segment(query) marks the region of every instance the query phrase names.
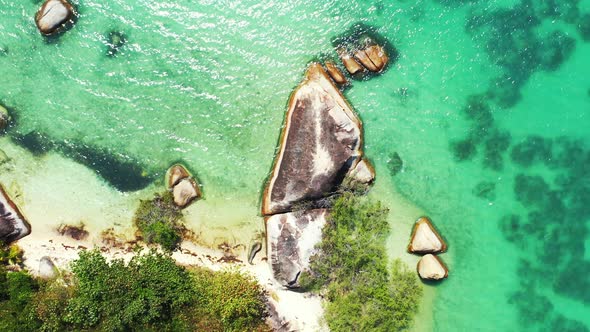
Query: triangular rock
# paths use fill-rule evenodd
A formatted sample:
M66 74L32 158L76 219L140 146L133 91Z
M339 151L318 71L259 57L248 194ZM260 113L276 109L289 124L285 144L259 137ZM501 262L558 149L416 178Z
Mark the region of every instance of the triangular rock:
M1 185L0 186L0 242L8 244L26 236L30 234L31 230L31 226L24 218L16 205L12 201Z
M438 253L446 251L447 246L432 224L429 218L425 217L421 217L415 223L410 242L407 250L412 253Z
M418 263L417 268L420 278L427 280L440 280L446 278L448 275L448 270L442 261L438 257L431 254L426 254L428 255L423 256Z
M332 194L341 183L348 171L355 167L362 154L361 147L361 123L346 100L319 63L314 63L307 70L304 81L293 93L290 99L284 128L280 142L280 148L269 180L263 196L262 213L268 215L291 211L294 204L314 201Z

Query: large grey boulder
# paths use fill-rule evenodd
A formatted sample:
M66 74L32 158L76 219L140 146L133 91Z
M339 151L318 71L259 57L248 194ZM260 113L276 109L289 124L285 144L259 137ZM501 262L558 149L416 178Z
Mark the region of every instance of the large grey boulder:
M322 229L326 222L326 218L328 211L325 209L315 209L311 210L294 212L279 214L266 218L267 246L268 254L273 274L275 279L283 285L292 288L298 286L298 278L302 272L308 270L310 258L315 252L315 246L322 240Z
M280 142L279 152L276 158L270 178L263 194L262 212L265 216L292 211L294 204L312 202L333 194L349 171L354 168L362 156L361 145L361 122L341 93L320 64L314 63L308 68L304 80L291 95L285 121L285 125Z
M0 242L7 244L18 240L30 234L31 230L31 226L30 225L23 216L18 208L10 198L1 185L0 186Z
M35 21L40 32L45 35L50 35L57 32L64 24L73 18L74 14L74 8L67 0L46 0L43 4L35 16Z

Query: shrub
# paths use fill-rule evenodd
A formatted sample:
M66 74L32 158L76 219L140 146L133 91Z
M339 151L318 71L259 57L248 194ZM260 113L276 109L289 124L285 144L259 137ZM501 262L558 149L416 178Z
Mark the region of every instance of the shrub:
M138 208L135 213L133 221L147 243L160 244L164 249L172 251L176 249L181 241L184 228L182 224L182 220L183 216L181 210L174 204L172 194L166 193L162 195L157 195L153 200L142 200Z
M196 290L199 295L200 301L199 306L205 315L218 321L210 320L209 323L215 326L221 326L223 331L242 331L265 330L264 319L266 311L263 291L253 278L234 272L227 271L215 272L204 269L197 269L193 271Z
M328 222L323 231L323 240L318 246L319 252L311 258L310 271L301 277L300 281L303 286L316 291L321 290L325 291L327 300L325 317L331 331L396 331L408 328L417 309L422 290L415 273L410 271L398 259L388 268L385 241L389 232L387 217L388 210L382 207L380 203L356 196L351 193L344 193L334 204Z
M110 263L97 251L81 252L80 259L75 262L72 269L78 289L77 293L68 305L66 321L78 328L90 328L99 327L104 330L117 331L139 329L143 326L149 326L158 322L169 321L175 314L194 301L195 293L191 285L190 275L184 268L177 266L170 256L157 253L152 251L151 254L134 256L127 265L121 260L114 260Z

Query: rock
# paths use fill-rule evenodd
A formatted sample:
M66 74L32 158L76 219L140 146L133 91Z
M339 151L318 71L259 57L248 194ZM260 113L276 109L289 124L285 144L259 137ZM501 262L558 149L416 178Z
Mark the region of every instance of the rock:
M361 145L361 122L321 65L314 63L308 69L303 82L295 90L291 96L289 103L279 149L271 174L263 195L262 206L262 215L267 215L292 211L293 204L315 201L330 195L337 189L350 169L354 168L362 156Z
M85 229L85 225L82 223L78 224L80 225L72 225L62 224L58 226L57 231L60 235L69 237L73 239L78 241L87 239L89 235L89 232Z
M372 72L377 72L378 70L377 68L369 58L367 54L366 54L364 50L358 50L354 53L354 57L367 69Z
M168 172L167 173L167 177L168 189L171 189L176 185L183 179L190 177L191 177L190 173L186 169L185 167L179 164L176 164L169 168Z
M330 61L326 61L325 64L326 69L331 78L338 84L343 85L347 83L348 82L346 78L340 70L334 63Z
M385 51L383 47L378 45L372 45L367 47L364 52L375 67L375 72L378 72L384 69L388 62L389 58Z
M50 257L46 256L45 256L41 258L39 266L39 277L43 279L53 279L57 277L58 276L58 272L56 267Z
M354 75L365 70L344 48L339 48L337 51L338 55L339 55L340 59L347 70L351 75Z
M258 241L254 243L253 243L249 250L248 261L249 264L253 264L253 261L258 252L260 252L262 248L262 243Z
M273 273L275 279L283 285L291 288L298 287L298 278L300 273L308 269L310 257L315 253L315 245L321 241L322 237L322 229L326 222L327 209L315 209L299 212L293 212L281 214L277 214L266 218L266 224L268 256Z
M183 178L179 183L174 186L173 190L173 194L174 202L178 207L183 208L187 206L195 199L200 198L201 194L198 184L191 178Z
M9 114L7 109L1 105L0 106L0 133L2 132L8 127L10 120Z
M68 21L74 16L74 10L71 4L64 0L46 0L44 3L36 14L35 19L37 26L40 32L45 35L50 35L56 32Z
M412 253L438 253L446 251L447 246L432 224L429 218L425 217L421 217L415 223L410 242L407 250Z
M431 254L427 254L420 259L417 266L418 273L421 278L425 280L440 280L446 278L448 275L448 271L446 267L442 261L437 257Z
M18 208L10 198L1 185L0 186L0 242L7 244L18 240L30 234L31 230L31 226L30 225L23 216Z
M356 164L355 168L350 171L350 176L356 183L365 184L369 184L373 182L375 178L375 172L373 167L366 159L362 159L361 161Z

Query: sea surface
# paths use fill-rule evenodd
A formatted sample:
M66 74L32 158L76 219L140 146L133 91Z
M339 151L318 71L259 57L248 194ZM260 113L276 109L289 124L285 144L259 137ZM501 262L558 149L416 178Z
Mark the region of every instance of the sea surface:
M204 237L211 232L245 242L264 227L259 214L259 197L273 160L289 94L298 83L309 61L334 54L332 40L357 22L373 26L400 54L383 75L355 82L344 92L364 123L366 154L378 169L373 196L391 207L392 238L388 246L392 255L414 263L418 258L403 253L413 221L423 213L429 215L449 244L449 251L440 257L449 265L450 277L440 284L426 286L434 295L431 322L416 329L439 331L588 331L590 327L590 105L590 0L469 1L465 0L385 1L321 1L75 0L80 15L74 27L57 38L46 39L37 32L33 18L40 1L0 0L0 103L9 109L16 121L0 141L0 181L16 193L35 230L36 225L83 221L99 230L110 225L130 228L130 218L137 203L162 189L165 170L176 161L186 164L202 183L205 199L188 208L189 222ZM396 173L395 153L404 166Z

